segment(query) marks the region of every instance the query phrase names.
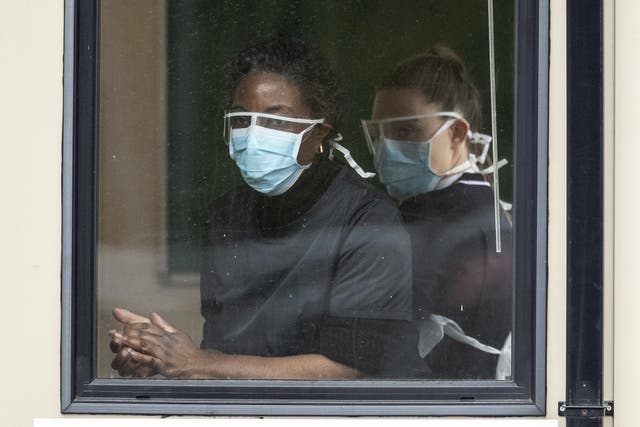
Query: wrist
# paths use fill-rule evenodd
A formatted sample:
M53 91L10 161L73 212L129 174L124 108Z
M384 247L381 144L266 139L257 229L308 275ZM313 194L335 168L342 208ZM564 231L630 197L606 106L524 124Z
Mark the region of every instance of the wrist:
M198 350L193 356L192 361L188 365L185 378L194 379L207 379L224 377L219 369L220 360L223 353L216 351L215 352L204 350Z

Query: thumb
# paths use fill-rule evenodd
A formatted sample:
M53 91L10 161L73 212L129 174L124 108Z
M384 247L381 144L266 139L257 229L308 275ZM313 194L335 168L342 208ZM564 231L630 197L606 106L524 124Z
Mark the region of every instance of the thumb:
M114 308L112 312L115 319L124 324L131 323L150 323L149 319L122 308Z
M158 314L154 312L154 313L151 314L151 322L155 325L170 333L174 333L178 332L177 330L166 321Z

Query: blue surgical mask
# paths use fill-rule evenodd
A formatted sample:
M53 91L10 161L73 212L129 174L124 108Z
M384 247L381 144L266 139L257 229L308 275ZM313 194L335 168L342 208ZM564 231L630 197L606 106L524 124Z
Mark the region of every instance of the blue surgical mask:
M443 124L429 140L419 142L390 139L383 136L377 145L374 157L374 163L381 183L385 185L390 196L398 200L402 200L435 190L442 177L431 171L429 164L429 154L432 140L451 126L456 120L449 120Z
M294 133L278 130L256 125L256 117L260 114L252 113L252 125L242 128L230 129L229 148L230 157L235 161L246 183L258 192L271 196L281 195L291 188L301 175L310 165L300 165L296 162L303 136L322 120L305 121L310 124L302 133ZM303 122L301 118L296 122Z
M396 199L402 200L434 190L440 178L431 171L428 166L429 162L429 144L404 141L383 138L374 157L374 163L380 182L385 185L389 194Z

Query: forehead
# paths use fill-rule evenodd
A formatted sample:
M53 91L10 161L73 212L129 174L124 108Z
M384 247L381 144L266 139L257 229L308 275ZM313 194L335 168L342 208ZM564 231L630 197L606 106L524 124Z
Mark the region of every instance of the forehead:
M251 72L242 78L233 92L232 107L247 111L268 113L271 112L282 112L283 114L292 114L297 117L301 117L308 116L309 109L306 105L299 86L281 74L268 72Z
M422 114L433 113L438 111L437 106L429 102L418 88L384 88L376 92L372 110L372 119L376 120L393 117L412 116Z

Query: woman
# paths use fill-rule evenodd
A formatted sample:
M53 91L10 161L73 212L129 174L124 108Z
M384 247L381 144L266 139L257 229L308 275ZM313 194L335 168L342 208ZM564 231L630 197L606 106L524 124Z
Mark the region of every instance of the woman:
M230 106L225 118L225 137L231 155L247 184L232 190L213 203L205 232L201 284L201 311L205 320L201 349L154 313L149 321L118 308L113 312L124 328L113 332L112 349L118 353L112 364L123 375L149 376L158 373L168 377L193 378L347 378L359 375L395 375L398 369L407 366L405 352L397 351L411 337L411 310L410 243L395 205L350 169L330 159L328 153L339 137L340 102L337 81L327 64L299 40L278 37L261 42L239 53L227 66Z
M479 129L481 116L479 95L459 57L447 47L437 46L427 52L404 61L396 67L376 91L371 120L362 123L381 182L399 203L402 216L412 242L415 317L420 335L420 355L424 357L435 378L494 378L499 355L511 330L512 258L511 226L503 211L500 219L503 245L502 253L496 253L493 192L481 169L491 138L470 131ZM509 375L501 369L498 377Z

